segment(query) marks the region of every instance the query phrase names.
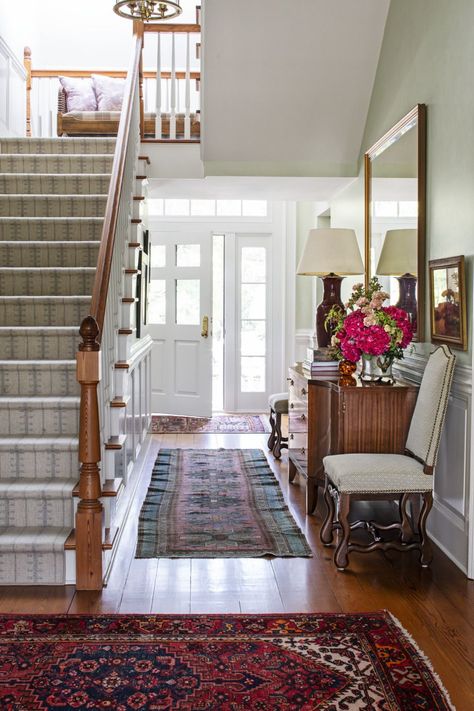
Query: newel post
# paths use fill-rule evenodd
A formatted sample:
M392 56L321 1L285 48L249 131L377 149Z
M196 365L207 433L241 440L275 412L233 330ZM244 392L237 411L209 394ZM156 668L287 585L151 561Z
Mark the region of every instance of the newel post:
M31 129L31 100L32 78L31 72L32 70L31 49L28 47L24 47L24 54L23 62L26 72L26 136L30 138L32 134Z
M96 320L90 315L81 324L80 333L82 339L77 356L77 379L81 387L79 440L79 461L81 461L79 491L80 501L77 508L75 528L76 550L76 589L81 590L101 590L103 586L102 555L103 529L103 508L100 501L101 489L99 461L101 457L98 400L97 386L100 380L100 345L98 341L99 330Z

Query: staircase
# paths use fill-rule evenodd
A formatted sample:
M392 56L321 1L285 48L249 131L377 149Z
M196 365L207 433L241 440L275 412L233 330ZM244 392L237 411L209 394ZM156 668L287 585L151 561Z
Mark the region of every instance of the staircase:
M0 139L0 584L65 584L65 542L74 525L73 490L78 480L79 387L75 376L75 356L79 341L78 328L89 308L116 139Z

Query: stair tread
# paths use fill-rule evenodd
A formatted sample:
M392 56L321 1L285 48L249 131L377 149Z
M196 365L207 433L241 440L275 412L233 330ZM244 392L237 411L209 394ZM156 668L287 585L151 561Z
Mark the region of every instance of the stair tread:
M47 335L76 335L79 337L79 326L23 326L0 326L0 337L10 331L14 331L19 334L23 332L27 335L42 335L44 332Z
M39 173L29 171L31 172L12 173L14 172L0 172L0 179L7 176L13 176L16 178L23 178L27 177L44 178L46 179L51 178L87 178L91 177L96 178L109 178L112 173L79 173L75 172L71 173ZM24 156L26 154L16 154ZM45 156L40 154L42 158ZM31 157L31 154L27 155Z
M51 247L58 248L58 240L0 240L0 247L7 246L16 247L23 247L29 249L37 247ZM67 247L98 246L100 245L100 240L68 240L60 243L61 248Z
M10 526L0 528L0 552L36 552L63 551L65 542L71 532L71 527L26 527L18 528Z
M64 436L43 436L39 437L35 436L20 435L15 437L0 435L0 450L11 450L17 448L23 448L30 447L37 450L45 450L56 449L60 450L69 449L77 449L79 442L78 437Z
M49 494L55 493L62 494L64 498L70 498L74 489L76 481L75 479L25 479L20 480L16 479L0 479L0 496L11 499L13 495L23 494L22 498L38 497L43 498L42 493Z
M18 222L38 222L48 224L59 222L71 223L78 223L93 222L98 223L104 221L104 217L98 216L23 216L0 216L0 224L3 222L9 222L13 221Z
M72 405L80 402L80 396L61 396L40 395L36 396L10 396L4 397L0 396L0 406L8 409L8 405L15 407L21 404L32 405L37 405L42 404L54 406L67 405Z
M8 368L11 367L21 367L28 368L35 367L40 368L65 367L73 369L76 367L76 359L46 359L20 359L16 360L10 359L0 359L0 367Z
M0 266L0 272L17 273L32 272L36 274L47 272L63 272L61 273L71 272L75 273L82 272L92 273L96 271L96 267L80 266L30 266L10 267Z
M37 302L40 301L62 301L67 302L79 300L85 302L91 300L91 296L87 295L40 295L36 296L32 295L0 295L0 300L4 300L17 302L20 300Z

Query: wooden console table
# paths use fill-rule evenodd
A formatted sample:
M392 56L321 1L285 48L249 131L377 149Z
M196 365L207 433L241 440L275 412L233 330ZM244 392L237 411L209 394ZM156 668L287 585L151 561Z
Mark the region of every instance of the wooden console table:
M330 454L358 452L387 453L404 453L406 440L418 390L418 386L399 381L392 385L362 383L358 377L353 379L354 385L343 384L339 378L322 378L306 375L301 366L297 365L289 368L289 481L293 481L297 472L306 478L306 510L308 514L313 512L317 504L318 486L324 486L323 458Z

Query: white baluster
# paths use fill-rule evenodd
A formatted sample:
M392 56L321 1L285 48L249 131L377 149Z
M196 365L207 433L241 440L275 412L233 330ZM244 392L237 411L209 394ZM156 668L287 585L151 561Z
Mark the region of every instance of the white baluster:
M161 33L157 33L157 67L156 90L156 100L155 109L156 113L155 124L155 138L162 139L162 113L161 104L162 100L161 89Z
M190 36L188 32L186 35L186 63L185 86L185 108L184 131L184 139L187 140L191 138L190 102L190 81L191 83L190 74Z
M171 68L171 95L170 118L170 139L176 139L176 74L175 51L175 35L173 32L172 37Z

